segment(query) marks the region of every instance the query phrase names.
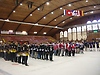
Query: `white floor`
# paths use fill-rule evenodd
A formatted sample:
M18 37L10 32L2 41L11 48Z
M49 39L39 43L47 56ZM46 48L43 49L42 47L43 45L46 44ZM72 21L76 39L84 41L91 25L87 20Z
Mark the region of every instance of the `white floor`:
M44 60L40 60L36 59L37 60L30 58L28 64L29 62L29 66L25 66L20 64L18 64L8 61L4 61L4 60L0 58L0 75L100 75L100 52L86 52L83 54L78 54L74 57L54 57L54 61L52 62Z

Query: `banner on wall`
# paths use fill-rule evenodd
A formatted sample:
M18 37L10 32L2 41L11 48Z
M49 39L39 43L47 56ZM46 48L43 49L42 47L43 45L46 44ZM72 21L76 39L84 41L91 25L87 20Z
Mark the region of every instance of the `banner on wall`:
M64 15L71 16L84 16L83 10L64 10Z

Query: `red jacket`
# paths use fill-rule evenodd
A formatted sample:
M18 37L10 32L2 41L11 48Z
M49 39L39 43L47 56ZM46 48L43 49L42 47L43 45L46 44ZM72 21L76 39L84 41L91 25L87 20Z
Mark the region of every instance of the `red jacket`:
M61 42L59 45L60 50L61 49L65 47L64 46Z
M72 50L75 50L76 47L75 44L72 44L71 46Z

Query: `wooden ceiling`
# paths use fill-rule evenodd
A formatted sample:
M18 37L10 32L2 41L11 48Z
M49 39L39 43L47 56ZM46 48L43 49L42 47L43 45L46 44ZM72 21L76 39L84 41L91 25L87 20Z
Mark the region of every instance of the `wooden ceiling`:
M63 15L63 11L64 9L75 10L73 9L79 10L83 10L83 11L88 14L83 15L86 16L90 15L90 16L97 13L100 13L100 0L88 0L88 2L85 1L87 0L0 0L0 19L5 20L8 19L11 21L15 21L19 22L35 24L44 25L44 26L36 26L28 24L24 24L14 23L6 21L2 21L0 20L0 29L1 31L6 30L13 30L14 32L19 31L27 31L28 33L29 34L34 35L34 32L37 32L36 36L37 35L43 35L43 31L44 32L48 33L45 35L49 35L51 36L58 31L62 29L48 27L44 27L47 26L51 26L55 27L57 26L63 28L69 24L67 23L71 23L74 20L81 18L83 17L81 17L64 16ZM32 7L28 7L28 3L29 4L32 3ZM89 13L92 11L94 11L94 13ZM47 5L47 2L49 2L49 5ZM70 4L71 4L71 6L67 6ZM45 16L45 20L44 18ZM72 19L70 18L72 17Z

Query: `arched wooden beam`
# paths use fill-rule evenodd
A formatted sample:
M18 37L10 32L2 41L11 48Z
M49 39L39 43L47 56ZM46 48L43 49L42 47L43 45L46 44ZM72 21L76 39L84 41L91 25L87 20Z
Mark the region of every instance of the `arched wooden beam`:
M20 4L21 3L25 0L21 0L23 1L20 1L20 3L14 7L12 11L11 11L6 19L10 19L9 18L13 12ZM4 22L1 27L0 30L2 29L6 22Z

